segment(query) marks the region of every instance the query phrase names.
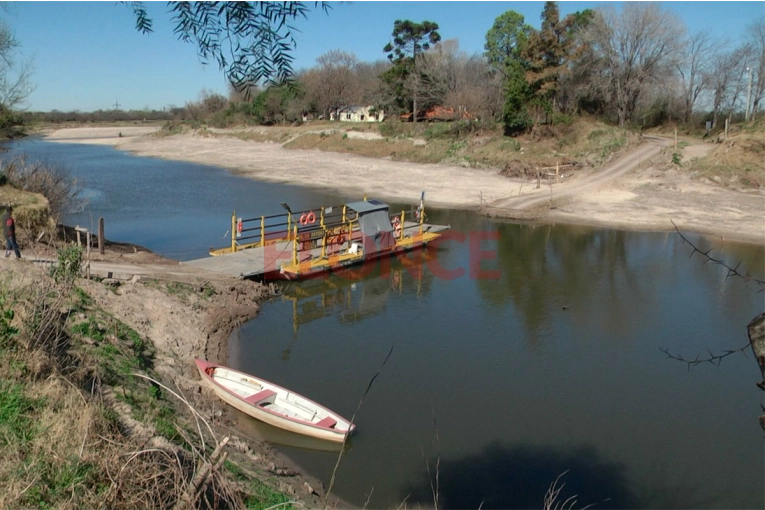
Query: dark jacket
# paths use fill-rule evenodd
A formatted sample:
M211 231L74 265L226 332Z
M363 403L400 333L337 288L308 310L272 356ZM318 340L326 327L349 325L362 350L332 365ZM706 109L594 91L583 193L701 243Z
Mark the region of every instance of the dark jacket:
M7 212L2 215L1 223L2 221L3 227L4 237L7 239L15 237L15 223L13 217Z

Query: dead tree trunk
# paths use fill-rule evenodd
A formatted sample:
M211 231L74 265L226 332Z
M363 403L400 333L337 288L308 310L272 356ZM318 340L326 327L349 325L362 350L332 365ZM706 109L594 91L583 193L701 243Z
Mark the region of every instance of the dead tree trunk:
M748 333L752 350L761 370L762 379L757 385L765 392L765 312L754 318L748 325ZM759 417L761 426L765 431L765 413Z

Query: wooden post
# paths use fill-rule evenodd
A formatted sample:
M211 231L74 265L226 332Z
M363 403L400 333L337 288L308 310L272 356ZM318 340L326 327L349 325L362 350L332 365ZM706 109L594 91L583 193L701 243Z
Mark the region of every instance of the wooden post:
M559 162L556 162L556 184L559 183Z
M89 281L90 277L90 269L91 247L91 235L90 231L87 231L86 235L87 245L87 252L86 273L86 277Z
M232 253L236 252L236 236L237 232L236 215L235 211L236 210L232 211L231 230L231 251Z
M102 256L105 252L105 248L104 225L104 218L100 216L99 220L98 233L98 244L99 252Z
M77 246L81 246L80 228L79 225L76 225L75 228L76 234Z
M754 318L747 326L750 344L761 371L762 380L757 384L760 389L765 390L765 312ZM761 427L765 430L765 413L759 419Z
M674 149L677 150L678 146L678 136L677 127L675 127L674 132Z
M729 120L727 117L725 120L725 141L727 141L728 135Z

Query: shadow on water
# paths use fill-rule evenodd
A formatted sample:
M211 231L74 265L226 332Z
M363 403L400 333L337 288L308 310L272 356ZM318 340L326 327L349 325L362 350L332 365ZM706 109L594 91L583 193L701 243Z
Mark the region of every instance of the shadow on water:
M439 509L512 509L541 508L548 488L564 472L557 485L562 488L557 502L562 503L573 496L577 502L572 506L577 508L589 505L593 508L637 508L642 506L628 486L625 465L605 460L590 446L561 450L547 446L520 445L508 447L496 443L488 446L480 453L455 460L441 460L439 468ZM406 488L402 495L402 500L408 496L407 503L428 506L434 503L430 479L424 477L416 483ZM437 459L429 459L432 476Z

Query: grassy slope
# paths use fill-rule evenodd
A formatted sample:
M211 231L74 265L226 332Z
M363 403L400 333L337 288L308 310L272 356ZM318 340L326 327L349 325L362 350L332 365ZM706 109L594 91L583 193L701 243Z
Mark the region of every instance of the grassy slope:
M19 262L0 277L0 457L0 487L0 508L168 508L178 501L199 464L200 434L183 405L157 385L133 374L140 373L158 379L153 369L154 349L150 341L94 303L69 272L58 272L55 279L45 269ZM212 483L220 497L237 506L257 509L289 502L289 498L237 460L230 460ZM157 284L175 298L180 291L198 299L210 299L207 291L200 296L192 286ZM59 251L60 260L78 259L76 248ZM207 456L211 451L211 440L207 437Z

